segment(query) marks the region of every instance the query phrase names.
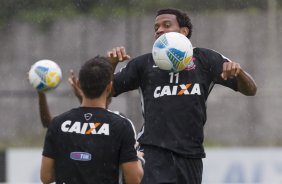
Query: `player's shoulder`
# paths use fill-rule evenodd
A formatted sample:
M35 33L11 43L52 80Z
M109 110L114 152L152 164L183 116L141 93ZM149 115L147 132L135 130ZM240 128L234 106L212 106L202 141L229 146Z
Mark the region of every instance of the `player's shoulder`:
M79 108L73 108L69 110L64 112L61 114L55 117L56 118L58 119L63 118L70 115L74 114L75 111L78 111Z
M147 58L152 57L152 53L146 53L144 54L143 54L137 57L138 58Z
M108 112L112 117L113 118L116 120L120 121L124 121L125 122L130 121L124 114L118 111L114 111L107 109Z
M132 127L135 132L135 128L133 122L122 113L118 111L113 111L108 109L107 111L112 114L113 117L115 121L116 121L124 126L128 126Z
M218 52L212 49L208 48L198 47L194 47L193 49L193 53L196 54L209 54L207 55L212 54L218 54Z
M138 62L139 61L144 63L144 61L147 61L152 59L152 53L145 53L147 54L143 54L134 58L133 60L134 60Z
M59 122L63 122L61 121L72 115L76 108L74 108L69 110L65 112L63 112L63 113L56 116L52 119L52 121L51 125L56 126L60 125L59 124Z
M211 63L215 63L216 61L229 60L229 59L222 54L217 51L213 50L214 49L204 48L194 48L193 51L193 56L197 58L202 61Z
M122 116L120 117L125 118L127 117L122 113L118 111L113 111L108 109L108 111L118 116Z
M153 61L152 53L147 53L136 57L132 59L128 62L128 66L131 66L131 68L134 68L140 71L140 72L144 71L144 69L149 65L147 64L152 65Z

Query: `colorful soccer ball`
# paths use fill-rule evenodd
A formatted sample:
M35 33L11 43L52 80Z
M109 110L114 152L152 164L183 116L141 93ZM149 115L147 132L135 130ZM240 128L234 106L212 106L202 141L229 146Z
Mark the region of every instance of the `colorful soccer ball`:
M175 32L170 32L162 35L155 41L152 50L153 59L154 59L156 65L161 69L170 71L174 72L178 72L184 70L190 62L192 59L193 53L193 49L192 45L190 41L185 35Z
M30 84L37 90L40 91L47 91L56 88L59 84L61 80L62 76L62 73L60 68L58 64L53 61L49 60L40 60L33 64L30 69L28 75Z

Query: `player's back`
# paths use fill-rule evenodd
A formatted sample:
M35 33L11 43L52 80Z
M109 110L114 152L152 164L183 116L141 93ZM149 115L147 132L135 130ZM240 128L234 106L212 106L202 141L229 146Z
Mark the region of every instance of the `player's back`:
M102 108L96 108L80 107L71 110L55 118L51 126L48 131L49 137L47 140L51 143L44 147L44 154L55 158L56 183L108 183L118 183L119 164L128 161L136 160L136 152L134 148L135 138L135 131L130 121L114 113ZM128 144L132 146L124 146L124 143ZM123 154L128 151L129 153Z

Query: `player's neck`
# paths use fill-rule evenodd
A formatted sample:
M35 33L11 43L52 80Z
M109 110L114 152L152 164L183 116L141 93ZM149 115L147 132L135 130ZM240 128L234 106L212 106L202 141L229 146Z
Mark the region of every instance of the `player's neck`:
M97 98L93 99L83 98L81 105L81 107L93 107L106 108L106 99L102 98Z

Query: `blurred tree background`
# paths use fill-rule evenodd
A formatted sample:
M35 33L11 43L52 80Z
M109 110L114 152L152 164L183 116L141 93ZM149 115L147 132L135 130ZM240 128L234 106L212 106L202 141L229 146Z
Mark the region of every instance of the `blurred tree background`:
M154 12L156 9L164 7L171 7L184 9L191 12L219 11L225 11L240 10L244 9L248 11L265 11L267 8L269 0L214 0L210 1L204 0L162 0L158 1L144 0L1 0L0 13L0 25L2 26L9 21L14 19L28 21L35 23L49 24L55 19L60 17L69 18L76 16L83 16L83 15L99 17L113 16L117 15L120 16L124 16L129 13L134 14L145 14ZM282 6L282 0L277 0L277 6L280 10Z

